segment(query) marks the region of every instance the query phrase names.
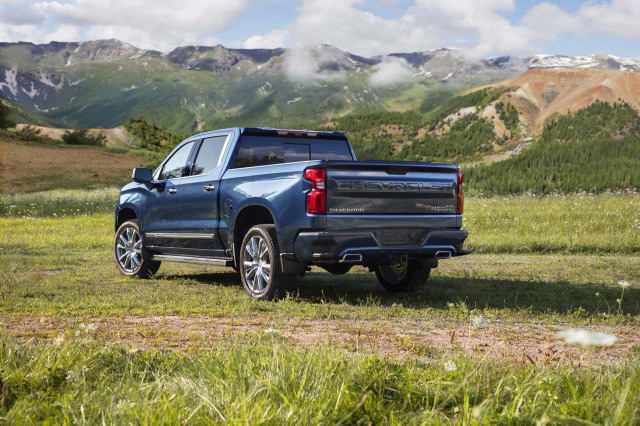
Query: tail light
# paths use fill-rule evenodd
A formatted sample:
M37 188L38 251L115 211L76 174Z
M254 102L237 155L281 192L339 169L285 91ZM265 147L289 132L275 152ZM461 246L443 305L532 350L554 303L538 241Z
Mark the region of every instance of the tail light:
M462 188L462 184L464 180L463 174L459 171L457 174L457 214L461 214L463 213L464 205L464 200Z
M326 170L324 169L309 168L305 170L304 175L305 179L312 182L313 186L313 189L307 193L306 203L307 207L307 213L314 214L326 214Z

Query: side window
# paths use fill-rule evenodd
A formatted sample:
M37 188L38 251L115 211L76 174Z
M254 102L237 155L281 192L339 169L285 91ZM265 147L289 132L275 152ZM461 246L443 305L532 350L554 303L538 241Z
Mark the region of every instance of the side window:
M258 136L246 135L242 137L235 165L236 168L248 167L284 163L284 149L281 137Z
M194 144L194 140L184 145L174 153L170 159L164 164L160 177L161 180L183 177L189 174L187 161Z
M219 162L227 135L222 135L204 139L196 157L191 173L191 175L197 175L206 174L212 171L218 166Z

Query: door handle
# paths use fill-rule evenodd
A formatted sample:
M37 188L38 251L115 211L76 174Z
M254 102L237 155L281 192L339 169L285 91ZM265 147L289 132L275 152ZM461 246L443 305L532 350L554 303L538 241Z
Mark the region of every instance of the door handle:
M173 194L177 193L177 189L173 188L172 188L167 191L169 194Z
M205 191L213 191L215 188L215 186L213 185L205 185L204 188Z

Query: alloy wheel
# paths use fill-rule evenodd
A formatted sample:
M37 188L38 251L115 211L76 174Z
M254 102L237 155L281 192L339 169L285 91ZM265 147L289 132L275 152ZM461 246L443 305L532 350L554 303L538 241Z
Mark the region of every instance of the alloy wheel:
M127 227L118 235L116 249L116 254L117 260L122 269L128 273L133 273L139 269L142 263L142 240L137 230L132 227Z
M247 242L244 248L243 271L246 282L251 290L254 294L260 294L264 292L271 279L271 259L267 243L262 237L254 234Z

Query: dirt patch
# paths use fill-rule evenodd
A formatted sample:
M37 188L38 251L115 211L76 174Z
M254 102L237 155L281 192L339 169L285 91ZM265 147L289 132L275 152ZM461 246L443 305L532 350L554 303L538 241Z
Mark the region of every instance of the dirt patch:
M523 363L579 365L586 363L611 364L624 361L640 345L640 336L634 327L589 326L589 330L617 335L618 339L616 345L590 350L566 344L558 335L560 331L571 327L563 325L486 323L478 326L441 320L310 320L292 319L276 320L257 317L221 318L209 317L151 316L143 317L43 318L19 315L2 317L5 330L15 338L52 340L60 336L89 335L115 344L142 349L173 349L183 351L203 350L223 340L231 339L253 341L258 338L279 338L295 347L308 348L336 347L352 352L371 354L398 360L439 358L447 354L464 354L474 357L485 357Z
M43 190L58 186L54 180L61 180L57 183L79 183L114 184L126 181L130 178L132 168L141 166L142 162L141 158L125 154L109 152L103 149L88 147L70 147L62 145L52 145L33 143L11 143L0 141L0 193L10 193Z

